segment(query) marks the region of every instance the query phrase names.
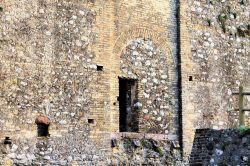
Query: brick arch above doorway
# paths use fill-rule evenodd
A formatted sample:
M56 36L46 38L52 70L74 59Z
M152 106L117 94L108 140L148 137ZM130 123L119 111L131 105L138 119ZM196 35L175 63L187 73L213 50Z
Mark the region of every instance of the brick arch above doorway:
M123 50L125 50L127 46L137 39L143 38L146 39L150 39L156 47L164 53L167 57L168 61L167 65L170 67L169 70L169 79L173 81L175 80L175 76L176 74L174 71L177 65L176 62L174 55L175 56L172 52L170 45L169 37L165 30L166 29L157 29L144 26L145 27L137 28L130 28L129 30L125 31L118 36L120 37L117 38L113 47L113 53L114 59L117 59L117 55L118 56L122 55Z
M132 28L120 34L118 38L117 38L113 47L113 51L116 55L121 53L120 52L124 49L123 48L127 46L127 44L134 40L134 39L141 38L148 38L152 40L157 47L161 50L167 55L172 55L172 51L170 49L168 38L168 36L164 30L160 31L158 30L160 29L155 30L147 27L143 27L141 28Z

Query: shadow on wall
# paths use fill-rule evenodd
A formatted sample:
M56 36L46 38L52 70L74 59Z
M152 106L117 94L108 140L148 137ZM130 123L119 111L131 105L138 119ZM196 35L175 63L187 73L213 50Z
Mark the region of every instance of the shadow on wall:
M191 166L214 165L239 165L250 166L250 129L225 129L221 130L205 129L196 129L195 136L189 162Z

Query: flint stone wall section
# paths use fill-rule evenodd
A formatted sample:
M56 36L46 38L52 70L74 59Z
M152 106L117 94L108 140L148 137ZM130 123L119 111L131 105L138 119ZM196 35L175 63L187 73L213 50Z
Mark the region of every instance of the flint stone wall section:
M217 129L234 128L239 126L238 115L237 111L234 110L238 108L238 96L233 95L233 92L237 92L241 84L245 89L245 91L249 91L249 43L249 1L207 1L190 0L181 2L181 47L182 69L182 93L183 113L183 137L184 147L186 154L190 154L190 148L193 141L195 130L205 128ZM244 108L249 108L249 97L246 96ZM249 118L246 118L246 124L249 124ZM194 81L189 81L190 75ZM246 116L249 116L249 112L246 112Z
M174 1L168 2L164 0L155 1L151 0L143 1L104 1L98 0L94 1L86 0L81 1L75 0L70 1L38 0L30 1L26 0L16 1L5 0L0 2L0 115L0 139L2 140L0 161L2 165L15 164L19 165L32 163L49 165L54 164L66 165L71 164L97 164L106 165L112 163L111 158L112 151L110 141L109 132L118 132L119 126L119 105L117 101L119 89L118 76L121 76L120 63L121 52L130 42L143 38L151 41L166 57L166 67L171 68L172 72L168 73L171 79L172 89L170 96L173 96L167 105L171 105L171 109L165 110L164 115L169 115L166 123L170 126L166 133L165 116L158 119L157 130L152 132L161 133L165 132L166 137L173 137L178 142L178 107L176 93L176 61L174 60L176 55L175 16L176 11ZM34 120L41 114L48 116L51 122L49 128L50 138L37 138L37 127ZM10 137L12 144L8 145L3 144L5 137ZM97 66L103 66L103 71L97 71ZM93 119L93 123L89 124L87 119ZM146 133L146 125L142 131Z
M250 139L249 131L232 130L222 130L202 129L198 129L195 133L195 138L193 143L192 152L190 156L190 166L201 165L249 165L250 161L249 157L250 155L250 151L249 147Z
M147 39L138 39L131 42L123 51L121 58L121 68L123 77L138 80L139 84L138 91L139 93L138 102L142 104L139 110L133 110L136 111L140 111L139 120L139 131L143 132L152 133L161 133L168 134L172 130L174 123L174 118L172 117L171 110L175 110L174 104L175 105L178 103L171 104L171 99L175 98L174 94L173 85L169 76L172 71L173 73L173 66L167 66L167 61L172 61L171 57L164 54L161 50L157 49L151 40Z

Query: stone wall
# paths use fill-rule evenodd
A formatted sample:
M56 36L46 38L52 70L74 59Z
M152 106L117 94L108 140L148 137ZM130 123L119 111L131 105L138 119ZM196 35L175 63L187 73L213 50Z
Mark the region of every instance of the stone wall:
M182 162L181 158L180 147L173 137L168 137L164 134L150 134L144 133L146 134L136 133L127 133L112 133L111 147L112 145L112 162L115 165L179 165L183 166L188 164L183 162Z
M180 1L180 13L178 14L179 0L147 0L143 1L129 0L104 1L100 0L81 0L63 1L49 0L20 1L2 0L0 4L0 113L0 138L10 137L22 150L24 146L19 146L23 140L27 139L35 143L40 141L37 137L37 127L34 120L40 115L45 115L50 119L51 123L49 127L50 139L66 140L67 136L72 132L87 133L89 142L96 144L96 150L105 153L101 159L111 155L110 140L105 136L111 132L119 132L119 76L138 80L138 101L141 105L139 112L139 132L163 134L174 139L184 145L185 156L190 155L195 129L203 128L232 128L238 125L236 109L237 105L237 96L232 96L240 84L248 89L249 74L249 1L245 0L239 1L196 0ZM245 108L250 107L249 98L245 99ZM81 136L75 134L72 138L81 140ZM8 153L0 157L6 159ZM68 156L69 151L62 156ZM20 154L27 151L20 150ZM71 146L78 146L77 143Z
M249 146L250 140L250 134L249 130L222 130L202 129L198 129L195 133L195 138L193 143L192 152L190 156L190 165L250 165L250 158L249 160L250 152Z
M24 0L19 1L3 0L0 4L0 120L0 139L2 139L0 160L2 165L7 164L22 165L34 163L38 165L45 164L49 165L56 164L66 165L73 164L85 165L83 164L104 165L111 164L110 132L119 132L119 103L117 99L119 95L119 77L125 76L129 78L134 77L121 70L125 67L134 70L140 83L139 96L142 104L140 123L140 132L157 133L163 133L178 143L179 137L179 132L177 80L177 68L176 5L174 0L170 1L160 0L156 2L152 0L142 1L133 0L129 1L125 0L118 1L86 0L59 1L53 0L36 0L32 1ZM39 115L45 115L51 120L49 128L50 137L38 138L35 120ZM126 50L133 46L137 41L148 48L135 48L141 54L136 56L141 64L139 68L130 61L132 51L126 54ZM10 137L12 145L4 144L4 139ZM150 68L145 68L148 63L155 65ZM152 99L145 99L149 93ZM120 62L125 59L129 61L125 63ZM149 75L144 74L150 71Z
M76 128L72 131L63 133L63 137L58 137L52 136L48 138L31 138L23 137L13 138L10 140L11 144L6 144L6 140L1 141L0 150L1 151L0 158L0 165L8 165L8 163L11 165L60 165L109 165L111 162L110 158L107 155L106 151L101 150L102 147L91 139L89 139L90 132L90 128L87 126L79 125L77 130Z
M112 98L119 95L117 93L119 88L117 76L137 78L140 84L139 87L139 100L144 100L142 104L141 114L139 123L141 132L146 132L151 128L158 129L152 132L162 133L166 132L170 134L178 134L179 123L178 118L177 84L177 79L176 36L176 22L175 18L176 10L175 1L168 2L164 0L160 0L156 2L151 0L147 1L139 1L133 0L131 1L116 1L114 14L115 30L116 39L114 42L114 46L112 54L112 77L116 80L111 79L111 94L112 92L111 100L117 100ZM147 54L153 54L157 50L166 56L161 55L166 62L165 66L146 68L143 64L147 63L156 64ZM112 113L111 123L117 124L118 117L117 112L119 105L111 106ZM158 91L157 96L153 96L147 104L144 96L156 91ZM156 110L149 107L151 101L158 98ZM148 73L148 83L142 83L145 79L145 72L150 72L151 74ZM138 63L134 64L131 61L132 56L138 58ZM144 117L148 119L151 124L150 128L145 122ZM169 87L171 85L171 89L164 91L163 94L159 94L160 91ZM142 47L146 46L148 48L139 48L136 43L141 43ZM159 87L160 83L163 80L168 83ZM163 104L163 100L166 100L167 97L172 99ZM143 40L148 41L148 44L144 44ZM137 55L133 55L132 46L134 49L134 53ZM159 83L153 83L153 79L157 82ZM147 89L143 84L148 85ZM158 117L158 121L156 124L155 121ZM172 129L167 129L168 125ZM164 79L159 77L163 75ZM163 112L161 116L160 111L164 111ZM137 74L137 77L132 74ZM131 74L128 75L129 70ZM168 117L166 119L162 117Z
M128 45L121 56L121 63L122 77L131 78L135 79L139 81L139 97L137 102L140 102L142 105L139 111L141 111L139 118L139 131L150 133L163 133L167 134L175 127L174 116L175 115L170 113L178 110L175 110L177 103L171 103L176 96L174 96L175 92L173 87L177 84L172 84L171 79L169 76L172 71L173 73L173 66L167 66L167 61L172 61L172 59L169 60L167 56L163 52L156 48L152 41L147 39L137 39Z
M94 129L103 130L107 128L104 124L106 116L100 111L108 109L108 92L109 86L107 74L109 74L106 70L102 71L97 71L97 62L93 62L97 55L92 49L97 42L98 33L94 31L93 26L95 26L96 12L93 6L95 3L88 1L70 1L29 1L23 0L21 1L1 1L2 10L0 14L1 18L0 41L0 78L1 76L0 86L1 90L0 95L1 116L0 123L1 129L0 136L3 144L5 136L12 138L12 145L2 145L1 150L1 162L10 161L15 165L28 164L46 165L57 164L67 165L75 162L81 165L93 163L93 157L97 163L108 163L109 159L105 158L104 151L107 151L109 144L106 139L101 139L98 143L94 141L106 136L91 133ZM49 127L50 138L37 138L37 127L35 123L35 118L40 115L46 115L52 122ZM94 119L94 124L88 124L88 119Z
M52 130L74 124L79 122L80 118L87 117L83 115L90 113L90 108L95 104L91 95L93 90L91 87L93 83L97 81L97 76L96 65L92 62L95 55L87 46L94 42L95 34L92 30L94 19L94 12L83 6L79 6L73 3L61 3L41 1L35 1L31 4L27 5L27 1L20 2L4 3L4 10L1 15L1 99L1 111L1 119L2 131L18 131L28 129L32 131L36 128L34 123L35 117L40 114L48 115L53 122L50 128Z
M238 126L238 113L234 110L238 108L237 102L238 98L232 94L237 90L242 84L247 92L249 87L249 1L222 1L212 0L204 1L193 0L181 2L181 47L183 91L182 91L183 115L183 136L185 151L189 153L194 134L195 129L206 128L218 129L227 128L234 128ZM245 98L245 108L249 108L249 98Z

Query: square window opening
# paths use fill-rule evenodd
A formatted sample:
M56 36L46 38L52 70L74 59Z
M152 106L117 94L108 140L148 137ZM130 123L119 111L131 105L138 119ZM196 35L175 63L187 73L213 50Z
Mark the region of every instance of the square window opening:
M97 71L103 71L103 66L99 65L97 65Z
M37 124L37 127L38 137L45 137L49 136L49 125L45 124Z
M94 119L88 119L88 123L90 124L94 124Z

